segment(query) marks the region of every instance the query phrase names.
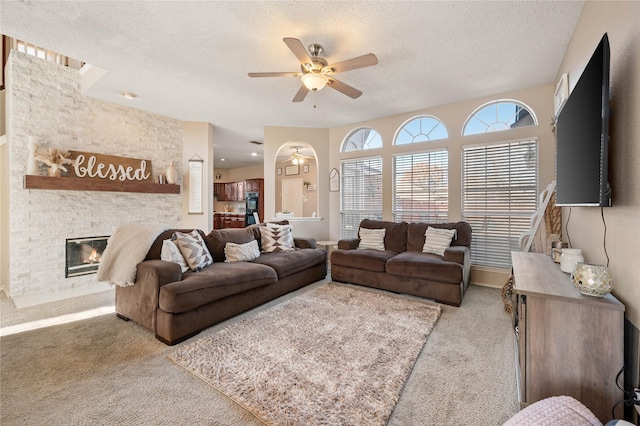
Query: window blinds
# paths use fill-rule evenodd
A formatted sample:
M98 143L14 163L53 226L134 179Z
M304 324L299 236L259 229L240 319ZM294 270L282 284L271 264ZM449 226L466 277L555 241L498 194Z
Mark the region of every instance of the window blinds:
M462 217L471 225L473 232L471 251L471 264L504 268L511 268L511 250L519 250L519 239L522 233L529 229L531 215L536 211L538 191L537 187L538 177L538 140L529 140L478 146L463 147L463 162Z
M443 150L434 151L404 155L397 155L393 157L393 201L392 208L394 221L421 222L443 222L448 220L448 150Z
M382 157L372 157L359 159L341 161L341 207L340 222L341 238L350 238L357 237L358 230L361 220L367 218L371 219L382 220Z

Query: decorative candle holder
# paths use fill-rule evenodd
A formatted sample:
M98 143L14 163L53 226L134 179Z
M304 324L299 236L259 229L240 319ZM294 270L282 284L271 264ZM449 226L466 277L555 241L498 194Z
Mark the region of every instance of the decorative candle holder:
M583 294L591 296L602 297L611 292L612 290L612 280L606 266L583 263L582 262L577 264L575 270L572 275L572 280L575 287Z

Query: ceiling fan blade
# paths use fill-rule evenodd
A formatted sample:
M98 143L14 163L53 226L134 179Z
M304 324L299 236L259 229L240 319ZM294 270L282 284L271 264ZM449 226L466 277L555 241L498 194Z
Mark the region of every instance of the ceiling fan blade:
M309 91L306 86L302 85L294 97L292 101L293 102L300 102L304 100L306 96Z
M288 76L297 77L301 75L301 73L299 72L256 72L258 73L252 72L254 73L248 73L249 78L250 77L275 77Z
M359 98L362 94L362 92L332 77L328 81L328 86L354 99Z
M298 59L301 64L311 64L313 63L306 49L302 43L298 39L292 38L283 38L283 40Z
M372 66L378 64L378 59L374 54L370 53L364 55L330 65L326 67L336 73Z

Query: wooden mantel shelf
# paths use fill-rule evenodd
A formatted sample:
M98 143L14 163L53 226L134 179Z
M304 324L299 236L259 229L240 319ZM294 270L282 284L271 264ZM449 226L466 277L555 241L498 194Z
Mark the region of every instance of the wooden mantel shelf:
M180 185L172 184L159 184L151 182L129 181L118 181L91 179L72 177L56 177L29 175L24 175L24 189L60 190L95 191L120 192L151 193L166 194L180 194Z

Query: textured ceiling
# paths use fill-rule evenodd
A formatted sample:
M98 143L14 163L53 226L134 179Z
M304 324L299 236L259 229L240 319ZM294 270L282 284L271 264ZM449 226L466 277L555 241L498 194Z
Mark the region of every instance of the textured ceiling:
M107 70L108 74L87 92L89 96L188 121L208 122L214 124L215 167L232 168L262 163L262 147L249 143L253 140L263 141L263 126L333 127L553 82L584 1L524 1L312 2L239 1L187 2L125 1L0 1L0 33L49 49ZM282 40L285 36L300 39L305 46L315 42L324 46L324 57L331 63L374 52L380 61L376 66L337 74L339 79L365 93L355 101L330 88L309 94L303 103L290 102L301 84L295 77L249 79L247 72L299 71L299 62ZM128 100L118 95L125 90L140 95L137 100Z

